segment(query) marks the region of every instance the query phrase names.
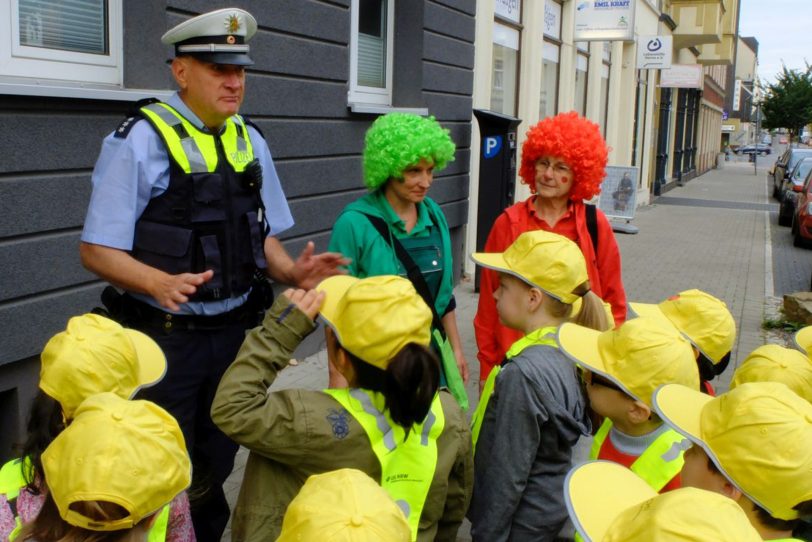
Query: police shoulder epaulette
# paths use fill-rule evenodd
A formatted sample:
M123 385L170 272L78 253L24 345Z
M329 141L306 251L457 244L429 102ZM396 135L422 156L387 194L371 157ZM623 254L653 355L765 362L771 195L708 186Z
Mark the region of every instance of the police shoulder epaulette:
M243 116L242 118L246 125L248 125L254 128L260 135L264 140L265 138L264 134L257 124L253 122L249 117Z
M132 104L130 108L126 113L127 117L119 126L113 135L118 138L126 138L134 125L143 118L140 112L141 108L147 105L159 102L157 98L152 97L139 100Z
M114 133L114 137L119 138L127 138L129 133L132 128L138 121L143 119L143 117L139 115L131 116L125 119L118 127Z

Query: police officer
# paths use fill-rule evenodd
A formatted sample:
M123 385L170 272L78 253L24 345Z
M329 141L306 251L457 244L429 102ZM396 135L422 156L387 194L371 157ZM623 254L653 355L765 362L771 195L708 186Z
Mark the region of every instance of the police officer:
M165 102L148 103L105 139L92 176L93 189L79 251L85 267L126 292L119 300L119 314L129 326L143 330L158 342L167 356L167 375L160 384L140 395L163 406L179 420L194 465L193 518L198 541L219 540L228 520L228 507L221 485L232 470L237 446L212 423L209 410L222 374L235 357L247 328L256 323L256 313L247 302L257 268L276 280L308 289L349 261L334 253L315 254L312 241L294 262L276 237L294 224L267 145L258 129L238 114L245 87L245 66L252 65L248 42L258 29L255 18L243 9L227 8L206 13L181 23L164 34L161 41L176 48L171 70L180 90Z

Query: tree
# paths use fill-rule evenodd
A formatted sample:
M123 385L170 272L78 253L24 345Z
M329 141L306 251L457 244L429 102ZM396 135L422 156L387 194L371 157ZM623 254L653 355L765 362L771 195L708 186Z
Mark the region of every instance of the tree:
M768 129L785 128L789 131L790 138L796 136L807 124L812 123L812 67L808 63L805 70L791 70L784 66L775 83L767 85L762 102L763 122L763 127Z

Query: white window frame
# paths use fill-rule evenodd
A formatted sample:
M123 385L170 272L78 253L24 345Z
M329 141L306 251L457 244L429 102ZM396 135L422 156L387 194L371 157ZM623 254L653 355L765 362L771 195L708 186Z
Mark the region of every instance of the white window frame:
M394 0L385 0L387 13L386 32L385 88L370 87L357 84L358 66L359 0L351 0L350 66L348 100L348 105L352 107L359 104L366 104L384 106L392 106L394 46Z
M66 87L82 87L91 86L111 88L121 88L123 83L123 17L122 0L108 0L108 55L101 55L21 45L19 27L19 0L10 0L0 11L0 84L24 87L28 85Z

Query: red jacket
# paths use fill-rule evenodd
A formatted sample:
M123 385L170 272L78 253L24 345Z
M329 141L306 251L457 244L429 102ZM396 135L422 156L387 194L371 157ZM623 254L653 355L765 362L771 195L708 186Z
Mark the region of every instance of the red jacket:
M616 326L626 320L626 297L622 282L620 253L609 221L601 211L597 209L598 253L596 257L587 227L585 205L581 203L571 203L568 213L552 228L535 214L534 195L526 200L509 207L496 219L485 245L484 252L503 252L522 233L541 229L567 236L578 244L585 258L592 291L611 305ZM482 268L479 303L474 323L480 366L480 377L483 382L492 368L501 363L508 348L521 337L522 333L505 327L500 324L493 294L498 286L498 276L496 272Z

